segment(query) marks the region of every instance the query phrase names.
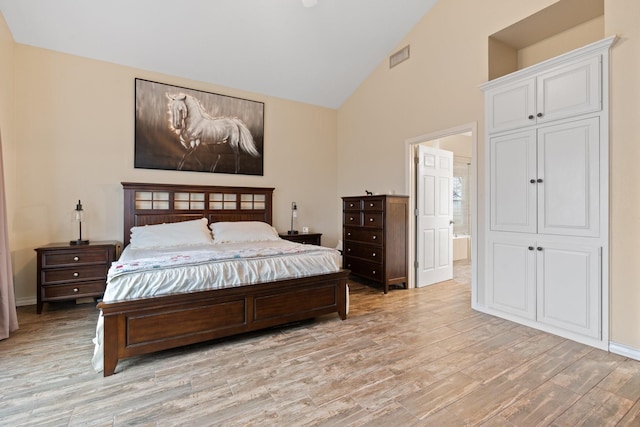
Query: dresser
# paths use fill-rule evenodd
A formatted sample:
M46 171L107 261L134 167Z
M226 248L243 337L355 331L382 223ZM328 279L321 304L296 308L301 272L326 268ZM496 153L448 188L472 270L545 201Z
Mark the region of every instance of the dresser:
M301 233L297 234L279 234L279 238L293 242L303 244L308 244L320 246L321 244L321 239L322 233Z
M71 300L84 297L101 297L105 292L107 272L112 262L116 260L120 253L121 243L114 241L96 241L86 245L71 245L67 243L54 243L34 249L37 253L37 314L41 313L44 302Z
M401 284L407 287L408 267L408 196L386 195L366 196L343 197L343 262L344 268L349 269L353 275L361 277L382 285L385 295L388 291L390 285L397 285Z

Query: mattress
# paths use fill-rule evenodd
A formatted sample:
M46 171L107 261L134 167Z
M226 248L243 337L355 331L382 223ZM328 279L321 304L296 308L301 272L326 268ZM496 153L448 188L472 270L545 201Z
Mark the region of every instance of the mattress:
M340 271L340 253L333 249L311 245L303 245L283 240L274 241L231 243L201 246L186 246L168 249L133 249L126 247L118 261L113 263L108 273L106 290L103 298L103 302L111 302L234 287L289 278L296 278ZM103 371L103 318L101 312L96 328L96 336L93 340L95 345L92 363L97 372Z

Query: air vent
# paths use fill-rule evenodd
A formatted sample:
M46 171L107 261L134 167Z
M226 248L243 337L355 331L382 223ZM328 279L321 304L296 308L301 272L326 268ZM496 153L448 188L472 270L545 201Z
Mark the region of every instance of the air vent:
M390 68L392 68L404 61L410 58L410 46L408 45L406 46L390 56L389 59L389 64Z

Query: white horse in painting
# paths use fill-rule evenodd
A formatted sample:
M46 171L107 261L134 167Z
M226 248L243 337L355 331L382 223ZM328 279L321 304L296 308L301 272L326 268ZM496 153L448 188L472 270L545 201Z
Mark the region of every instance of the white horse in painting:
M181 94L166 94L169 101L169 109L171 116L171 125L179 136L181 145L187 150L183 156L178 166L178 170L182 169L187 159L197 150L200 145L211 145L228 144L235 154L235 173L239 172L240 151L255 157L261 156L256 147L251 133L243 121L235 117L211 117L197 99L189 95ZM214 172L220 158L220 153L210 168L210 172Z

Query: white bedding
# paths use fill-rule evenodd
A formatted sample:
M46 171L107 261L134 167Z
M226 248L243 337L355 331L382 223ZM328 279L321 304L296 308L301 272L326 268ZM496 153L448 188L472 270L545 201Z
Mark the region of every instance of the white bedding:
M233 287L288 278L295 278L340 271L340 254L336 250L319 246L304 245L282 240L272 241L231 243L164 249L137 249L125 248L119 260L111 266L107 280L107 285L103 301L110 302ZM103 318L100 312L96 330L96 336L93 340L95 345L92 363L97 372L103 371ZM179 265L171 265L171 258L178 261Z

